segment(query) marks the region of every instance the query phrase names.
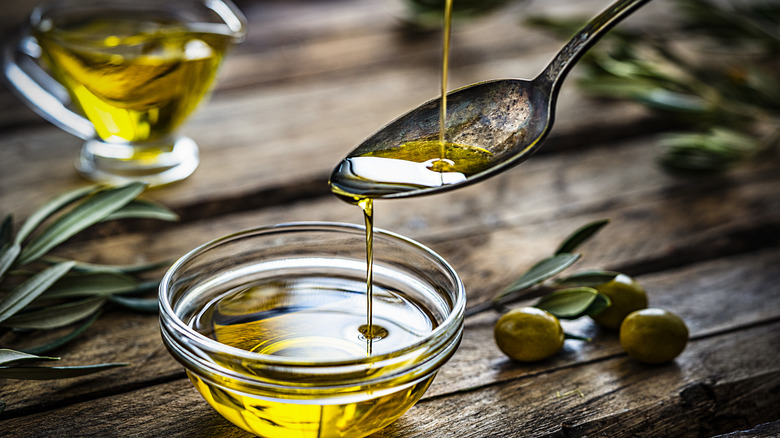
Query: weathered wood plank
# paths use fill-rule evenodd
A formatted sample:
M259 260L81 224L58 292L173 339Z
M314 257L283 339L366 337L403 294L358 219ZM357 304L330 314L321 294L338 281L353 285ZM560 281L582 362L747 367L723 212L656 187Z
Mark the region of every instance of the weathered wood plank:
M252 199L258 195L288 188L287 199L296 200L296 187L316 184L314 195L327 195L326 181L333 168L349 150L380 126L429 97L430 87L424 86L411 72L385 72L380 78L363 78L332 84L325 89L314 86L291 85L276 91L247 92L242 95L216 99L193 120L186 132L198 140L201 146L201 166L187 181L154 191L154 197L172 207L184 210L193 205L213 205L212 210L232 211L266 205L263 199ZM27 217L32 207L68 188L85 184L74 172L73 164L81 142L53 127L44 126L29 130L17 131L0 136L0 205L3 211L13 211L20 217ZM630 104L616 104L571 98L561 102L560 120L549 142L560 141L561 137L580 135L580 145L585 146L607 140L595 132L605 132L618 137L649 121L645 110ZM595 128L585 113L600 112L615 123ZM189 208L186 218L197 219L215 211L205 212ZM376 90L376 79L386 85ZM297 197L310 196L313 193L298 193Z
M535 437L624 436L657 436L678 437L727 432L775 419L780 396L774 388L780 383L778 363L767 358L764 351L775 348L780 338L780 323L776 322L694 341L672 365L643 366L622 355L595 362L581 363L547 372L522 376L507 382L422 400L397 422L374 436L379 437L438 437L531 436ZM77 404L37 415L10 419L0 423L11 436L39 437L50 436L112 436L118 433L124 436L155 437L246 436L212 411L185 379ZM583 395L558 396L574 389L581 391Z
M775 187L780 158L770 158L752 166L746 166L721 177L701 179L679 179L663 174L654 163L656 153L651 140L642 140L596 147L552 157L537 156L517 168L484 183L432 198L377 202L377 226L405 234L443 249L451 237L500 232L509 240L502 251L511 251L513 266L495 267L507 275L515 275L518 266L536 256L527 257L517 249L537 245L525 229L528 224L546 224L548 230L561 230L547 235L550 249L571 230L556 221L580 215L582 223L591 218L609 217L611 209L634 203L630 219L635 224L619 233L645 233L632 244L633 260L648 259L636 253L649 245L660 255L675 250L678 242L711 237L708 230L719 227L749 228L765 223L776 222L778 208ZM214 232L182 231L182 236L159 239L151 236L138 236L123 240L106 251L97 248L82 252L80 244L72 253L74 257L88 257L97 261L127 263L140 258L175 257L205 240L246 227L296 220L327 220L360 222L361 218L356 209L328 196L321 199L301 202L213 221L207 226ZM652 238L658 227L680 227L669 231L668 240ZM158 200L161 192L151 192L147 195ZM460 256L450 261L459 263ZM126 231L134 231L130 223ZM510 279L498 278L501 283Z

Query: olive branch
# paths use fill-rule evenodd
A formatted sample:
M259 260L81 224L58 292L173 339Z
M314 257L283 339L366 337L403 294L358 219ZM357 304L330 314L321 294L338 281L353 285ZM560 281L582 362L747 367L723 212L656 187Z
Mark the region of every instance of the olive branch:
M465 315L470 316L488 310L504 311L507 304L527 299L538 298L533 306L547 311L560 319L576 319L586 315L595 315L611 305L609 298L598 291L595 287L612 281L620 273L601 270L588 270L552 279L581 259L581 254L574 252L579 246L588 240L609 223L609 219L601 219L584 225L565 238L551 256L542 258L524 272L514 281L491 299L466 309Z
M141 183L131 183L121 186L93 185L76 189L57 196L31 214L14 234L13 217L8 214L0 226L0 338L9 331L28 335L40 332L66 331L46 343L19 351L0 347L0 378L45 380L75 377L129 364L115 363L60 367L30 366L31 362L59 360L45 354L75 339L97 320L104 308L110 303L136 311L157 312L157 300L139 295L157 288L159 281L145 281L139 278L140 274L168 265L168 261L126 266L92 264L49 256L50 251L80 232L96 224L112 220L133 218L178 221L178 216L164 206L138 198L147 187ZM0 413L6 405L0 401Z
M686 129L661 136L659 142L660 150L658 162L667 171L677 174L710 174L727 170L780 145L780 80L776 74L780 49L780 3L759 1L717 2L709 0L676 0L673 4L680 19L676 26L661 32L645 31L621 27L613 30L578 62L582 77L577 81L581 89L595 97L635 101L661 114L681 122ZM583 20L566 20L547 17L532 17L525 22L566 38L582 25Z

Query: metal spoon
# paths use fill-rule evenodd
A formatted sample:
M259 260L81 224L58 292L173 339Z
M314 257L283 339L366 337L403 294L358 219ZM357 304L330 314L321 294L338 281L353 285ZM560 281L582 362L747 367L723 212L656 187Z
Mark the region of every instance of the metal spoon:
M407 182L402 175L408 171L414 174L419 170L425 173L427 164L388 159L389 165L377 160L360 163L370 176L362 176L355 159L370 153L391 149L408 142L438 138L440 129L439 118L440 98L433 99L395 120L361 143L336 168L330 178L331 189L344 198L354 194L374 198L402 198L439 193L472 184L504 171L524 161L539 148L552 127L557 96L565 76L580 57L611 28L650 0L618 0L588 23L563 47L539 76L532 80L506 79L478 83L447 93L446 138L448 142L459 143L483 148L491 153L481 170L469 175L446 175L440 179L426 175L411 178L416 182ZM380 169L379 174L387 177L376 177L375 169ZM420 170L409 167L420 166Z

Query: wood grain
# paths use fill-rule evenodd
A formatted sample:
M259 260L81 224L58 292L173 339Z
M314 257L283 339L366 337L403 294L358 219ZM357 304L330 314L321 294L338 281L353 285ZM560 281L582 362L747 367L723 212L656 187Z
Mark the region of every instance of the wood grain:
M778 348L780 321L780 195L780 156L772 154L719 176L688 180L667 175L656 166L658 136L684 123L662 118L636 105L588 99L570 84L563 89L554 132L540 153L519 167L480 184L435 197L376 203L377 226L417 239L444 256L464 279L471 307L487 300L542 256L547 256L567 234L593 219L611 218L611 224L581 248L583 258L572 271L595 267L620 270L636 276L649 292L651 306L667 308L683 316L692 332L688 347L673 363L661 366L638 365L622 352L615 333L600 329L587 318L563 323L567 331L595 338L592 342L568 341L557 356L536 364L519 364L505 358L492 342L492 328L498 314L489 309L467 319L463 341L454 357L444 366L426 396L399 421L374 437L451 437L518 436L544 437L627 436L776 436L780 428L780 358ZM144 194L180 212L181 222L122 221L103 224L79 235L57 251L59 255L94 262L124 264L173 259L205 241L245 228L299 220L362 222L359 210L330 196L326 183L330 170L351 147L397 115L438 94L438 33L411 33L399 23L401 0L247 0L239 2L250 20L250 34L226 64L213 98L185 128L202 146L202 166L189 180ZM82 378L50 382L1 381L0 399L8 404L0 417L0 435L12 437L91 436L247 437L210 409L160 342L157 317L112 309L77 340L55 352L63 365L126 361L133 365ZM560 40L521 24L526 15L590 16L609 0L551 0L542 2L521 2L501 13L455 27L451 87L495 77L535 75L561 45ZM86 184L71 169L80 141L45 123L0 88L0 213L13 212L18 223L43 202L64 190ZM655 0L626 24L660 32L672 24L669 0ZM8 30L34 1L19 0L0 19L0 29ZM0 334L0 345L15 347L36 343L23 333Z

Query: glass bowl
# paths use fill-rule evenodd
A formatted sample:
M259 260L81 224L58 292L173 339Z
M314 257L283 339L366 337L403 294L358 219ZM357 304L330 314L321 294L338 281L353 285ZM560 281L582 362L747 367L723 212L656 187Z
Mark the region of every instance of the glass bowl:
M459 277L446 261L425 246L397 234L374 229L372 332L360 331L367 323L365 228L356 225L308 222L283 224L242 231L205 244L185 255L169 269L159 287L161 337L169 351L185 368L195 387L212 407L235 425L261 437L363 437L389 425L419 400L432 381L438 369L454 354L462 336L466 292ZM374 333L369 340L362 333Z

